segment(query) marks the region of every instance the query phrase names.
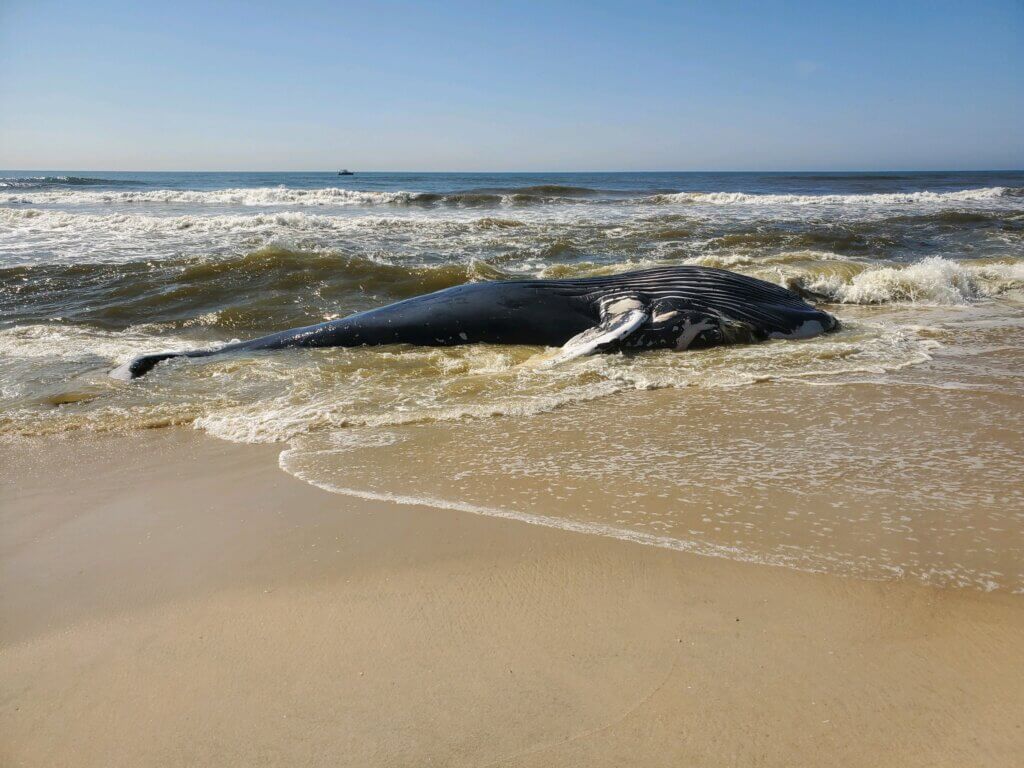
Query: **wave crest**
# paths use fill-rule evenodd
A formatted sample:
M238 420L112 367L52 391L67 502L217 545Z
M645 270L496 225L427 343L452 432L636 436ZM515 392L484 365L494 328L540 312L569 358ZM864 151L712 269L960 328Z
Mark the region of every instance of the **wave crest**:
M0 179L0 203L33 205L182 204L205 206L335 206L507 207L574 203L627 202L658 205L777 206L893 206L918 204L969 203L1024 197L1024 187L992 187L945 192L924 191L868 194L763 194L717 191L662 192L618 191L559 185L539 185L503 188L481 188L446 192L361 190L338 187L306 189L280 186L205 190L158 189L108 190L80 190L73 187L136 184L140 182L80 177L41 177L35 178Z
M0 189L36 189L56 187L97 186L112 186L144 183L136 180L118 180L93 177L85 177L68 175L60 176L8 177L0 177Z
M21 184L12 182L8 184L0 183L0 188L7 187L18 192L0 196L0 202L13 204L177 204L236 206L435 206L458 207L520 206L579 201L607 194L590 188L550 185L503 188L488 188L449 192L371 191L332 187L309 189L277 187L231 188L216 190L187 190L165 189L116 191L81 191L61 189L35 191L55 184ZM80 183L111 185L122 183L108 180L84 180Z
M833 270L811 275L790 276L782 281L786 286L829 302L868 305L903 303L931 305L959 305L1024 288L1024 262L962 263L939 257L931 257L907 266L872 267L850 274L849 270Z
M1024 196L1024 188L990 187L952 192L934 192L926 191L895 193L857 194L838 195L834 194L812 195L782 194L753 194L738 192L684 192L651 196L648 200L656 204L744 205L785 205L802 206L825 205L870 205L887 206L905 204L961 202L981 201Z

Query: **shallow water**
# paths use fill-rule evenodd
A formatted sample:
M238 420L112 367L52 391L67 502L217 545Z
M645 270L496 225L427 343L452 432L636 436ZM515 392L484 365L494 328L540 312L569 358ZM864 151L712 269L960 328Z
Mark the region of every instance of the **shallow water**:
M79 429L124 430L182 423L230 440L287 442L281 465L309 481L347 492L394 495L714 554L877 578L902 574L938 584L1022 590L1021 422L1024 417L1024 174L357 174L90 174L0 172L0 433L12 439ZM817 339L690 352L597 356L552 369L535 366L542 348L492 347L303 350L166 364L132 385L109 379L108 369L142 352L208 345L335 317L470 280L591 275L667 263L727 267L802 290L844 321L842 332Z

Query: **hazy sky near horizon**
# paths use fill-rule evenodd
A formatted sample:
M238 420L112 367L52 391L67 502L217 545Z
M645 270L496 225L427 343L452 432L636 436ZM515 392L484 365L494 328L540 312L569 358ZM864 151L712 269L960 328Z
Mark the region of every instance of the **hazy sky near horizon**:
M173 2L0 0L0 168L54 170L329 170L343 165L362 170L523 170L1024 169L1024 5L1022 1L830 3L476 2Z

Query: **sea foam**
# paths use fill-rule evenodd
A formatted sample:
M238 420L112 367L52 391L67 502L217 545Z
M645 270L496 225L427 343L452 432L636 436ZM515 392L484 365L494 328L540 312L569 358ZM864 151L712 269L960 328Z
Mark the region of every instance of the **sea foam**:
M837 303L866 304L910 303L936 305L951 305L964 304L1024 287L1024 262L975 264L963 263L939 257L930 257L910 265L869 268L848 278L840 274L821 274L814 276L796 278L794 287L801 287Z
M926 191L899 193L798 195L794 194L752 194L737 192L684 192L650 196L650 202L661 204L742 205L789 205L793 206L842 205L865 205L888 206L896 205L983 201L1009 197L1019 197L1021 190L1007 187L989 187L977 189L948 192L934 192Z

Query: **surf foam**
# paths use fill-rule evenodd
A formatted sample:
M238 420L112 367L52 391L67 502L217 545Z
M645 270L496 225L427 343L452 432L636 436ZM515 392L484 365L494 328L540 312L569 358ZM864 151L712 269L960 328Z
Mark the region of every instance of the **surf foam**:
M979 299L993 296L1015 289L1024 288L1024 262L977 264L962 263L939 257L930 257L911 265L868 268L849 278L839 274L823 274L815 276L793 278L796 284L831 301L849 304L874 304L905 303L935 305L949 305L966 304Z
M901 193L796 195L792 194L753 194L738 192L684 192L651 196L648 201L659 204L695 204L725 206L736 205L780 205L803 206L830 205L853 205L892 206L896 205L983 201L1020 196L1020 189L1005 187L990 187L977 189L946 192L935 192L925 191Z

